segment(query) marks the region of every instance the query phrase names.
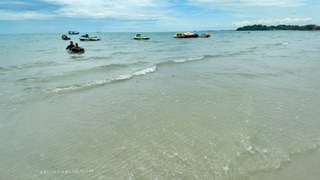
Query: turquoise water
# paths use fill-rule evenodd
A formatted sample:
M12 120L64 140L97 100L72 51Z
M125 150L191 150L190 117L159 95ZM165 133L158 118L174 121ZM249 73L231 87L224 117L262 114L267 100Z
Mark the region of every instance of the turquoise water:
M262 32L215 31L210 38L186 39L171 38L175 33L146 33L152 38L147 41L133 41L134 33L101 33L95 34L103 40L95 42L80 42L77 36L69 36L87 51L83 54L69 54L64 50L69 43L60 39L61 34L30 34L2 35L0 48L0 114L0 179L257 179L292 179L300 177L314 179L320 175L315 169L320 161L319 145L320 141L319 125L320 91L319 32L274 31Z

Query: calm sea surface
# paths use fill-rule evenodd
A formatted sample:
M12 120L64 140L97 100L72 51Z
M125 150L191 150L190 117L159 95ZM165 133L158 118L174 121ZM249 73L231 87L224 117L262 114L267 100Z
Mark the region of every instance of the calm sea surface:
M210 38L182 39L172 38L175 33L145 33L152 38L147 41L137 41L132 39L135 33L107 33L91 34L99 36L103 40L95 42L81 42L78 35L70 37L87 51L83 54L68 54L65 49L69 42L61 40L61 34L25 34L1 35L0 44L0 179L12 180L25 179L36 180L49 179L164 179L197 179L232 180L279 179L283 180L302 179L318 179L320 175L318 168L320 158L320 32L276 31L258 32L215 31Z

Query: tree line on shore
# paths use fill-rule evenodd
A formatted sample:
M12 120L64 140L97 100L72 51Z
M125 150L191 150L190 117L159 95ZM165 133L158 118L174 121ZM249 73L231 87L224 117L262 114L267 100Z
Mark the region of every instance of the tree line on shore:
M309 31L320 30L320 26L311 24L309 25L300 26L298 25L285 25L269 26L258 24L254 24L256 25L250 25L237 28L237 31L259 31L276 30L294 30L305 31Z

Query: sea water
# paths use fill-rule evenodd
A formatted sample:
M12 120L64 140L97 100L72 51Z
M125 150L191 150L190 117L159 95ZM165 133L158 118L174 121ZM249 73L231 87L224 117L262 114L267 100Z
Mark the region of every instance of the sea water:
M320 32L278 31L253 32L213 31L211 38L178 39L173 37L174 33L145 33L152 39L145 41L133 40L135 33L97 33L102 41L82 42L77 35L69 37L85 49L85 54L69 54L65 49L69 42L61 40L61 34L16 34L0 35L0 179L183 179L237 179L241 180L254 179L317 179L320 175L317 168L320 161L320 118L320 51Z

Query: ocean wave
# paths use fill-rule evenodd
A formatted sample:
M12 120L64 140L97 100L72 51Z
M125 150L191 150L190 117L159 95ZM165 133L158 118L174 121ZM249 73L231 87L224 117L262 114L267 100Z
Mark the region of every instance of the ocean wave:
M190 62L193 61L202 60L206 57L204 56L199 56L201 57L188 58L176 59L172 60L173 62L178 63Z
M274 45L288 45L290 43L286 42L281 42L283 43L277 43Z
M0 67L0 72L8 72L18 70L33 68L37 68L41 67L50 66L57 64L56 62L34 62L36 63L26 64L25 64L13 66L4 67Z
M60 79L69 78L73 76L95 73L99 72L112 71L110 70L125 68L133 66L138 65L144 64L146 62L139 61L139 62L124 64L110 64L93 67L89 69L85 69L74 71L65 72L58 74L53 75L44 77L28 77L17 79L18 82L30 82L34 83L36 81L39 83L44 82L57 81Z
M178 58L172 59L158 63L157 65L160 66L174 64L181 63L185 63L197 61L213 59L215 58L222 57L222 55L205 55L201 56L185 58Z
M116 51L118 52L113 52L111 55L111 57L121 55L127 55L134 54L138 54L138 52L132 51Z
M154 65L150 67L149 67L139 70L132 72L133 73L124 74L114 77L103 79L101 79L86 83L80 83L67 86L64 86L58 87L52 90L49 90L49 92L56 92L54 93L60 92L77 91L100 86L104 85L121 81L128 80L136 76L140 76L155 72L158 66Z
M150 68L145 68L145 69L134 72L133 75L137 76L142 75L144 75L155 72L157 67L155 64L154 66L148 67Z
M38 81L44 79L40 77L31 77L29 78L21 78L16 81L23 81L21 82L26 81Z
M137 65L145 64L146 63L142 61L138 61L138 62L129 63L123 64L125 63L119 64L110 64L98 66L93 69L106 70L117 68L123 68L132 66Z
M66 76L82 74L95 73L98 71L104 71L117 69L121 68L125 68L134 66L143 64L146 62L138 61L140 62L126 63L121 63L117 64L115 63L110 64L106 64L94 67L89 69L85 69L76 71L68 72L57 75L58 76Z
M8 70L8 69L4 67L0 67L0 73L2 73Z
M110 77L94 80L90 80L92 81L86 83L82 82L76 84L57 87L52 90L47 90L50 92L62 92L68 91L81 90L94 87L112 83L131 79L136 76L141 76L156 72L157 68L164 66L177 64L184 63L206 60L212 60L212 59L226 56L226 55L219 54L217 55L204 55L192 57L180 58L175 58L171 59L161 62L156 63L147 67L130 73L124 74L119 75L114 77ZM71 78L73 76L95 73L99 73L99 71L103 72L120 69L129 69L135 66L139 67L140 66L149 63L142 61L137 62L120 64L112 64L102 65L88 69L79 70L77 71L67 72L52 76L37 78L32 77L19 79L18 81L32 81L33 84L35 81L44 82L59 81L59 79Z
M112 58L109 56L93 56L91 57L85 58L82 60L107 60Z

